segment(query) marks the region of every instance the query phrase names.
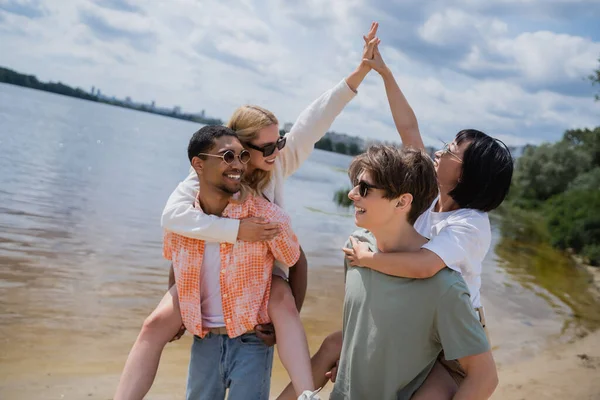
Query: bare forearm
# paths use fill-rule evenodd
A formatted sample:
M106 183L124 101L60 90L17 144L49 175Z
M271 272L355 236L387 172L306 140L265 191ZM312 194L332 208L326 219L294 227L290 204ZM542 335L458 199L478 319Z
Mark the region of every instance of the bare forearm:
M459 387L458 391L453 398L453 400L472 400L487 399L492 395L498 384L498 376L495 363L491 351L488 350L487 352L458 359L461 365L466 373L466 377Z
M346 82L351 89L356 92L358 88L370 70L370 68L361 63L356 70L351 73L346 79Z
M444 263L436 254L424 249L414 252L390 253L370 253L369 258L365 260L365 267L369 268L388 275L400 277L422 279L431 277L444 268Z
M300 311L302 307L306 292L307 286L307 260L304 253L302 249L300 249L300 257L298 261L294 266L290 268L289 277L289 282L292 293L294 297L297 309Z
M413 110L402 92L390 70L386 69L381 75L383 79L388 100L394 122L402 141L404 145L420 149L424 149L424 144L421 137L418 126L418 122Z
M459 387L458 391L453 398L453 400L484 400L490 398L497 386L498 382L496 375L480 376L468 375Z

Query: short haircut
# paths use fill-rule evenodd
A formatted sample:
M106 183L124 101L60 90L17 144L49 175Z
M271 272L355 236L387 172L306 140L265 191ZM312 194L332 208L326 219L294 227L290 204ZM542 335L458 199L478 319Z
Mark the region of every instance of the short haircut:
M458 146L465 141L472 142L464 151L461 177L457 185L449 194L458 204L461 208L470 208L488 212L498 207L504 200L508 194L513 174L513 159L507 146L501 141L491 137L480 131L472 129L459 131L455 139Z
M433 163L431 159L425 152L411 148L405 148L399 149L393 146L379 145L374 145L367 148L366 152L354 158L349 169L349 176L353 184L357 184L358 176L364 172L368 172L373 180L372 184L384 190L384 198L392 200L404 194L409 193L414 196L408 216L408 222L414 224L419 216L430 206L438 194L437 180Z
M207 156L198 156L199 153L208 153L214 146L215 139L224 136L231 136L237 138L237 136L235 132L229 128L219 125L215 125L211 126L205 126L195 132L189 142L188 149L188 157L191 163L193 157L197 156L204 160Z

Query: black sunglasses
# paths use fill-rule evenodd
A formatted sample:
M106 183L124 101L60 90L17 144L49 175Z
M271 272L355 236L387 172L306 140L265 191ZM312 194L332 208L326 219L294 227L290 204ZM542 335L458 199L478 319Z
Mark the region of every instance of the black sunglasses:
M359 189L359 195L364 198L368 195L370 189L381 189L380 187L373 185L370 184L362 180L360 180L355 184L355 188L357 185Z
M267 157L273 154L276 148L281 151L285 146L286 142L286 137L281 137L275 142L264 145L260 147L254 145L250 143L246 143L246 146L252 149L262 152L263 157Z
M221 158L225 163L229 165L233 163L237 155L231 150L226 150L223 154L219 155L204 153L199 153L198 156L208 156ZM242 164L247 164L251 158L250 153L246 150L242 150L237 157Z

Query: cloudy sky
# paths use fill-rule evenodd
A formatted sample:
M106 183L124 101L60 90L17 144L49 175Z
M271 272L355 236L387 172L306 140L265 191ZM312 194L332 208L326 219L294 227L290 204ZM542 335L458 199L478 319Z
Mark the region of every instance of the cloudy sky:
M415 110L427 143L436 144L436 138L450 139L460 128L474 127L515 145L557 140L567 128L600 125L600 102L593 102L594 89L585 78L597 67L600 51L600 0L261 0L177 0L159 1L127 0L0 0L0 65L51 80L89 89L94 85L104 93L146 102L153 100L160 106L180 105L184 110L194 112L205 109L208 115L226 119L237 106L250 102L270 108L282 122L291 121L317 96L342 79L358 65L363 43L362 38L372 21L380 21L381 51ZM397 139L380 77L372 71L359 90L359 94L332 126L336 131L383 140Z

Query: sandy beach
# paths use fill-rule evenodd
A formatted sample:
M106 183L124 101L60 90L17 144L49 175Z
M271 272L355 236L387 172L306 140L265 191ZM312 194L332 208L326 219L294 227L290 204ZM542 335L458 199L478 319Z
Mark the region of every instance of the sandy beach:
M564 399L585 400L600 399L600 331L596 331L582 339L566 344L547 349L532 359L528 360L500 369L500 384L492 398L496 400L547 399Z
M22 358L22 354L27 353L33 338L25 329L20 340L4 341L5 352L0 357L0 399L38 399L42 400L63 399L112 399L125 356L137 332L137 323L144 319L140 312L139 321L133 321L127 328L107 336L104 331L92 338L70 336L69 352L60 350L67 347L68 327L64 329L64 339L59 335L39 336L47 351L36 357ZM566 343L551 345L516 362L499 363L500 384L492 399L510 400L560 398L579 400L600 399L600 330ZM303 312L303 317L312 352L316 351L323 338L337 326L341 326L341 316L343 284L342 273L339 269L330 268L317 271L310 275L310 287L319 289L309 292ZM189 357L190 336L186 335L183 339L168 346L164 353L155 385L147 398L156 400L183 399L185 394L185 382ZM275 398L288 381L286 373L276 356L273 370L271 398ZM323 399L327 399L332 387L329 383L321 393ZM491 323L491 337L497 329L498 325ZM594 269L596 277L600 274L600 270ZM494 353L502 355L497 347Z

